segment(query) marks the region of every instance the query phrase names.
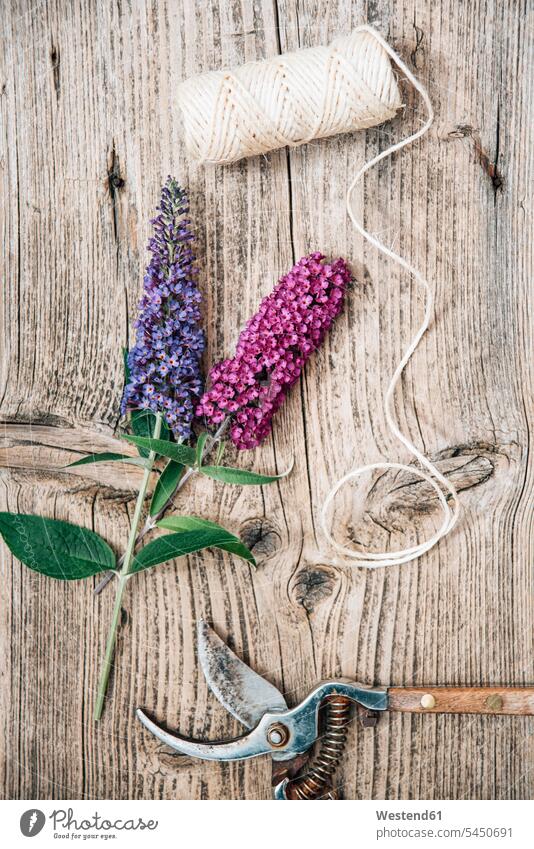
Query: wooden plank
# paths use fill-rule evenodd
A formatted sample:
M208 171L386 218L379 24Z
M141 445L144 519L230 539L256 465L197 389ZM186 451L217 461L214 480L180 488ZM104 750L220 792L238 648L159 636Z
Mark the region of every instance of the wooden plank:
M438 115L430 139L370 172L355 204L367 227L406 254L435 282L438 321L410 368L396 407L402 428L428 451L454 453L468 446L487 447L504 461L484 487L463 492L464 517L461 526L436 550L413 565L363 574L344 561L331 566L341 586L333 613L319 605L308 614L316 648L323 662L317 677L337 671L377 684L532 682L532 594L527 535L518 548L517 535L526 531L525 476L528 472L528 434L522 378L526 364L521 352L527 328L510 303L525 296L530 247L521 247L523 270L511 277L500 269L512 256L508 253L524 193L520 176L530 156L523 156L528 106L516 90L515 59L526 49L515 15L500 8L472 6L459 16L456 4L413 4L399 12L386 4L375 4L375 20L428 86ZM327 345L331 355L315 358L304 378L305 404L314 517L330 484L356 464L403 456L385 429L382 399L392 371L421 317L421 306L413 285L350 232L343 206L343 191L361 161L417 126L420 116L410 90L405 90L406 113L388 126L291 151L293 230L297 254L319 245L326 253L350 256L357 278L352 302ZM522 719L497 735L497 753L491 755L496 726L476 719L459 720L459 741L445 718L404 721L392 716L377 731L352 732L353 761L344 762L344 788L347 796L403 797L522 795L531 780L518 759L506 756L507 733L514 735L513 750L526 756L530 746ZM403 522L387 520L387 511L355 526L353 517L361 500L349 491L337 510L338 538L399 548L412 543L411 528L427 533L438 513L406 510ZM284 50L319 42L362 20L344 4L307 4L279 3ZM472 125L503 178L499 189L471 144L456 138L457 126ZM495 53L477 35L480 16L492 23ZM486 740L484 767L471 765L476 735ZM453 743L460 748L454 764L446 755ZM503 317L503 301L510 304L508 320ZM315 551L315 563L329 563ZM346 405L351 392L352 416Z
M137 704L185 734L218 738L238 733L239 727L208 692L195 658L195 624L203 615L245 660L281 688L292 705L321 678L342 674L373 685L532 685L532 538L528 503L533 471L528 461L529 378L527 294L533 247L523 230L533 203L528 188L532 156L525 3L411 0L404 4L308 0L244 3L235 0L114 3L12 1L3 21L0 82L2 210L6 292L2 310L2 509L41 513L90 526L123 551L139 474L135 468L59 468L80 453L115 448L122 377L121 346L130 343L150 221L161 182L172 172L189 188L208 331L207 364L231 352L239 329L281 273L309 249L349 258L356 277L346 311L278 415L272 436L259 451L232 459L260 470L281 470L295 457L293 474L275 487L243 491L204 479L191 482L178 506L240 531L259 557L260 567L253 577L245 564L218 553L189 557L129 583L108 705L100 725L90 718L114 593L93 598L92 581L68 586L28 572L2 547L0 693L0 780L5 798L270 798L269 759L230 765L192 762L167 753L133 720ZM357 569L327 550L316 523L320 504L332 482L358 463L405 458L385 428L382 400L390 375L422 313L416 288L351 232L343 206L347 181L364 159L418 125L421 115L412 92L404 87L404 113L386 126L223 167L201 167L189 162L181 140L181 120L173 95L178 81L191 74L326 41L367 19L377 26L428 85L438 118L426 140L370 172L355 201L368 226L425 270L436 291L436 322L402 383L395 410L403 428L457 482L464 510L460 525L437 549L415 564L370 572ZM532 718L410 715L382 716L377 728L352 727L339 781L346 798L532 798ZM377 479L358 521L362 490L340 493L335 514L337 538L379 548L398 548L428 533L440 518L432 492L407 475Z

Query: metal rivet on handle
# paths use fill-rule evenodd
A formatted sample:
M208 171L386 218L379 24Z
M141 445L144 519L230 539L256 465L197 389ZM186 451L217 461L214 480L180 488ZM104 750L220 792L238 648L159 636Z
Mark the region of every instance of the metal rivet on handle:
M436 701L435 697L431 694L426 694L422 696L420 703L423 709L431 709L435 707Z
M486 707L490 709L496 711L501 709L503 705L503 698L498 694L491 694L486 700Z
M273 723L267 731L267 738L272 747L276 748L284 746L288 742L289 736L289 732L286 726L281 723Z

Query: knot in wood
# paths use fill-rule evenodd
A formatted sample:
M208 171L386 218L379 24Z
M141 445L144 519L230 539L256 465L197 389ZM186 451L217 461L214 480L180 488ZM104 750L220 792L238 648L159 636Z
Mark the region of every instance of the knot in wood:
M241 538L245 544L252 552L259 563L265 560L279 550L281 543L281 538L280 534L274 525L264 518L256 518L248 521L242 526L240 534Z

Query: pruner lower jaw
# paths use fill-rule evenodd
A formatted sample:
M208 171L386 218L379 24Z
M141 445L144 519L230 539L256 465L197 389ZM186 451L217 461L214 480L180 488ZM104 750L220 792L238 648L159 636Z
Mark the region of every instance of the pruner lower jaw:
M322 707L326 709L326 727L322 750L329 753L323 768L327 777L333 772L342 753L351 704L355 703L371 712L387 710L388 698L386 689L370 689L349 680L328 680L321 683L296 707L288 708L283 695L272 685L240 660L206 623L201 622L198 631L198 646L199 658L209 687L230 713L250 729L246 734L227 741L204 742L186 738L162 729L141 710L137 710L138 719L161 742L180 753L205 760L228 761L248 759L269 753L274 762L288 762L309 751L319 736L319 714ZM301 787L300 780L289 782L286 777L275 789L275 798L313 798L317 798L326 787ZM290 786L293 794L302 791L302 795L289 795Z

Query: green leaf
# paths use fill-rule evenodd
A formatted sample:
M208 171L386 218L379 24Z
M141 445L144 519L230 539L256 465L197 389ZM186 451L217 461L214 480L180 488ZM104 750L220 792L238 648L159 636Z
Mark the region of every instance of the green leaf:
M139 437L150 438L153 436L155 426L156 418L152 412L144 410L132 410L130 414L130 422L133 433ZM160 441L166 441L170 440L170 430L165 420L163 418L161 428ZM149 451L144 448L137 446L141 456L148 457Z
M182 532L206 528L227 534L232 539L225 543L219 543L217 547L232 553L242 558L256 566L256 561L251 551L243 544L239 538L216 523L194 516L171 516L157 522L157 526L177 532Z
M40 516L2 512L0 516L0 532L6 544L15 557L31 569L56 579L71 580L86 578L101 572L115 569L116 563L115 555L109 545L95 532L63 521L44 518Z
M262 475L242 469L224 466L204 466L199 469L200 473L213 479L232 484L241 485L264 485L279 480L289 474L292 467L280 475Z
M149 513L151 517L156 516L165 506L173 494L185 468L183 464L170 460L165 467L158 480L153 493Z
M164 518L157 522L157 526L177 532L181 532L206 528L214 529L221 531L225 534L231 534L226 529L214 522L195 516L172 515Z
M208 432L204 432L199 435L197 442L196 449L196 462L199 467L201 466L206 442L209 436Z
M163 439L152 439L140 436L122 435L122 438L131 443L144 450L148 453L153 450L158 454L183 464L193 466L196 461L196 454L194 449L188 446L178 443L168 442Z
M121 461L125 463L147 468L147 463L145 459L133 457L116 453L105 452L107 453L91 454L72 463L66 465L64 468L68 468L78 466L95 463Z
M135 573L159 564L206 548L215 547L222 548L230 544L234 543L235 537L224 530L217 530L209 528L205 528L160 536L152 541L139 551L133 561L131 572Z

